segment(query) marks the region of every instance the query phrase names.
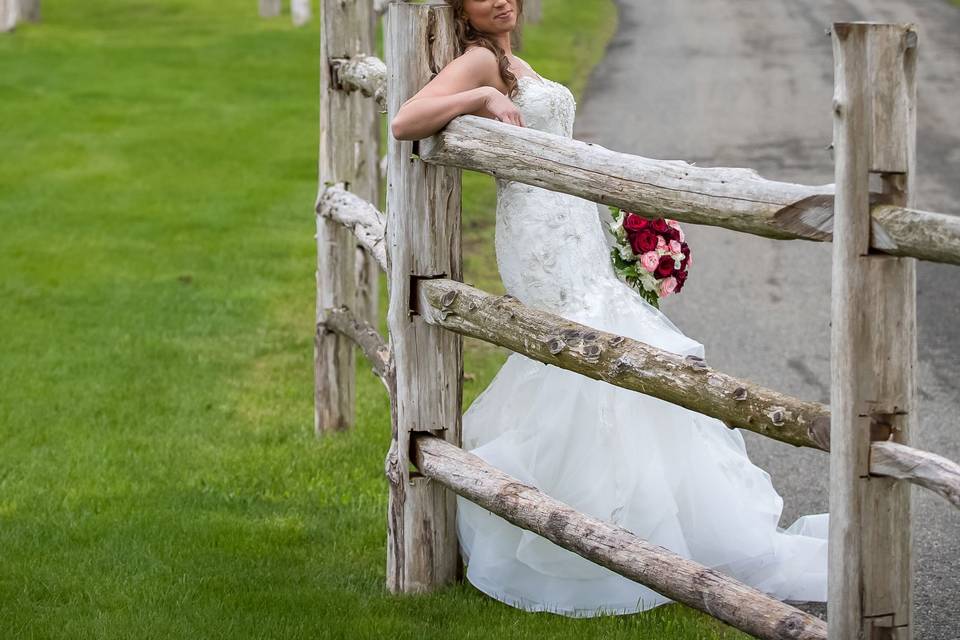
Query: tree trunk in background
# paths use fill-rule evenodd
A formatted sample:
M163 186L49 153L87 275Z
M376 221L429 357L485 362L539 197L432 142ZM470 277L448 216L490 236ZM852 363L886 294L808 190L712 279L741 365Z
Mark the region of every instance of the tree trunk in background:
M281 12L281 0L259 0L259 13L261 17L268 18L279 16Z
M310 21L311 17L311 0L291 0L290 5L292 19L294 26L298 27L303 25Z

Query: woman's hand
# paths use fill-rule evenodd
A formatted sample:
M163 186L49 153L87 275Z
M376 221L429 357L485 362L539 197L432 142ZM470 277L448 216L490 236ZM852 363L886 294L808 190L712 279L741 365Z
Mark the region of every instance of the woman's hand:
M496 119L503 122L517 126L524 127L522 115L520 111L512 101L498 90L491 91L484 104L485 109Z

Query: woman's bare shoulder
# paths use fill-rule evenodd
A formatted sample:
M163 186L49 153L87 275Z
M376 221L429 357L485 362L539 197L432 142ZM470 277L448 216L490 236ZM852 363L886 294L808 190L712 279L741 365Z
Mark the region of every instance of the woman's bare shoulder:
M473 46L468 48L452 62L467 66L476 71L485 71L489 73L496 73L499 67L496 54L487 48L480 46Z
M460 78L456 84L477 86L490 85L496 85L499 74L499 65L495 54L487 48L475 46L466 50L460 55L445 66L438 75L447 77L454 76Z

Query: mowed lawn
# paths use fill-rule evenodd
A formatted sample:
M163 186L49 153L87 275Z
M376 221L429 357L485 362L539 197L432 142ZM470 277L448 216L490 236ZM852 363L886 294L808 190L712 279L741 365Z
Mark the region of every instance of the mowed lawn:
M521 612L494 601L465 584L414 599L389 596L384 590L386 485L382 470L389 437L389 411L384 389L360 360L357 430L317 440L312 431L312 363L315 250L312 205L316 195L319 24L293 29L288 17L261 21L254 0L45 0L43 22L0 37L0 590L0 638L742 638L706 617L674 605L636 616L581 620ZM616 26L612 0L545 0L544 22L526 31L524 57L540 72L580 92ZM494 292L502 292L493 257L494 188L488 176L465 175L464 247L467 280ZM467 342L465 402L482 390L506 355L501 349Z

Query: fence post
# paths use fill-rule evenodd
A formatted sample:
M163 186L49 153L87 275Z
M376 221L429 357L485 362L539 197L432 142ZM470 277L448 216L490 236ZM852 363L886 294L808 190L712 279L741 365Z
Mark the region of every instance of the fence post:
M311 6L311 0L290 0L290 6L291 18L294 26L298 27L302 26L310 21L312 15Z
M267 18L279 16L282 10L281 0L259 0L259 16Z
M38 22L40 19L40 13L41 7L40 0L20 0L20 20L23 21Z
M833 246L831 356L831 415L829 571L829 637L837 639L906 640L912 637L912 577L910 484L893 479L869 475L869 446L874 439L908 443L917 422L915 375L917 357L916 334L916 260L870 253L871 218L868 210L871 175L892 203L910 207L914 205L915 158L916 32L912 25L837 23L832 29L835 63L834 127L836 196Z
M529 24L536 24L542 21L542 5L541 0L524 0L524 13L525 17L524 21Z
M462 568L457 546L455 494L410 469L410 432L429 431L460 447L461 436L462 337L426 323L416 310L416 281L421 278L445 277L462 281L460 232L461 170L425 163L418 158L416 143L388 137L388 179L386 241L390 299L387 320L396 370L396 384L392 440L385 467L389 483L387 585L391 592L412 593L426 591L459 580ZM402 104L457 55L451 8L444 3L418 4L392 2L387 6L385 54L387 69L388 116L391 121Z
M320 114L319 191L321 195L327 186L343 181L349 191L377 206L379 189L378 163L379 147L379 115L374 101L358 92L347 92L339 89L332 59L373 52L372 0L321 0L320 15L322 30L320 53ZM318 433L349 428L354 424L355 368L354 346L350 339L325 328L327 310L344 305L350 307L358 317L369 317L367 298L376 298L377 275L366 274L366 283L374 292L358 291L356 241L351 232L334 221L317 216L317 294L315 352L315 428Z

